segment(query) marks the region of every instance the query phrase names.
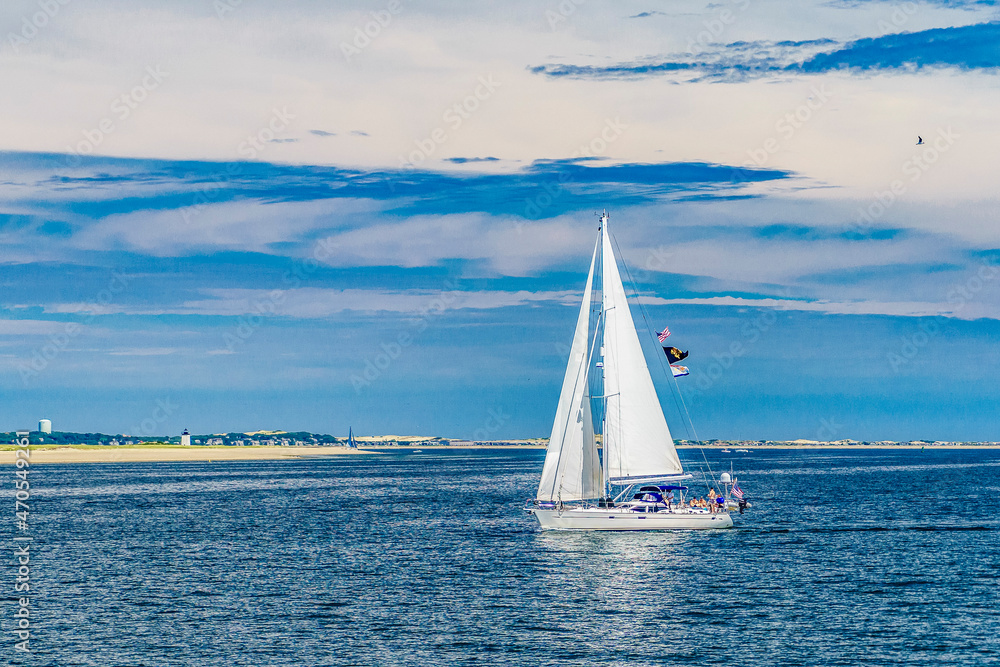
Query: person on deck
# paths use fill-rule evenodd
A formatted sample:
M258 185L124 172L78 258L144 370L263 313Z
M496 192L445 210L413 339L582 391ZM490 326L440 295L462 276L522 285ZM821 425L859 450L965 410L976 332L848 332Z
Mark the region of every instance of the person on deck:
M715 506L714 499L716 498L716 494L714 488L710 489L710 490L706 500L711 513L715 513Z
M674 498L674 494L673 490L668 490L665 496L668 511L671 510Z

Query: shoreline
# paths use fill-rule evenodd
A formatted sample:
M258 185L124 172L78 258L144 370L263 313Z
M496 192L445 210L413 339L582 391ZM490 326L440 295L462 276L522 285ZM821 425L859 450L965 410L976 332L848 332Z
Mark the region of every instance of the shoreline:
M135 447L52 445L31 445L29 460L31 464L60 463L118 463L141 462L201 462L296 459L318 456L347 456L372 454L371 451L341 447L314 447L310 446L292 447L271 446L251 447L207 446L173 446L165 447L145 446ZM0 451L0 465L14 465L16 453L12 448Z
M539 444L512 445L508 444L481 444L465 446L427 445L369 447L365 449L353 449L340 447L293 446L289 447L273 446L241 447L219 446L124 446L120 447L85 445L31 445L30 450L30 464L59 463L194 462L218 462L229 461L297 459L320 456L349 456L391 453L395 451L411 453L415 450L544 450L547 446ZM908 449L913 450L1000 449L998 444L913 445L909 444L886 445L862 444L787 444L783 443L747 446L750 454L757 450L895 450ZM8 446L0 452L0 465L13 465L16 459L15 448ZM677 449L708 449L718 451L724 448L719 446L676 445ZM745 454L734 450L732 454Z
M745 447L739 445L739 449L749 449L751 454L754 450L767 449L794 449L799 450L822 449L880 449L885 450L908 449L931 449L935 450L958 449L1000 449L1000 444L981 444L913 445L907 444L812 444L773 444L753 445ZM723 447L717 446L675 445L675 449L710 449L714 450L731 449L731 453L742 453L732 449L732 445Z
M749 449L751 454L754 450L767 449L794 449L798 450L821 449L932 449L936 450L955 449L1000 449L1000 444L967 444L927 445L895 444L891 445L867 444L787 444L783 443L743 446L735 446L739 449ZM390 452L396 450L455 450L478 449L547 449L547 445L538 444L518 445L503 444L495 445L481 444L456 446L438 445L368 446L367 449L382 452ZM719 451L723 449L731 449L731 453L742 453L735 450L733 445L723 446L718 445L704 446L675 444L675 449L702 449Z

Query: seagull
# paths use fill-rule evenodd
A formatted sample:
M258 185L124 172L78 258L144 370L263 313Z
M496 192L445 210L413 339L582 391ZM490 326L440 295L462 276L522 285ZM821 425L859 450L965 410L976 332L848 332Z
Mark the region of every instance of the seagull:
M916 145L921 145L924 143L921 137L918 134L918 141Z

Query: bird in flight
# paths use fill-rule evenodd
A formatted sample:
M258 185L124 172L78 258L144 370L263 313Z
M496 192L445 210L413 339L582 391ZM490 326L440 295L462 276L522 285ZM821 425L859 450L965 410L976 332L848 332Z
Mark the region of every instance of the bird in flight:
M921 145L924 143L922 137L921 138L918 134L918 141L916 145Z

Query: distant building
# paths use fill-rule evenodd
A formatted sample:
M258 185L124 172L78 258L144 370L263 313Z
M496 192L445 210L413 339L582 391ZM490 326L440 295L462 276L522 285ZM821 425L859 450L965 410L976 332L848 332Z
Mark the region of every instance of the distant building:
M52 425L50 420L46 419L40 419L38 425L38 430L42 433L51 434L52 430Z
M191 446L191 436L186 428L181 435L181 446Z

